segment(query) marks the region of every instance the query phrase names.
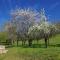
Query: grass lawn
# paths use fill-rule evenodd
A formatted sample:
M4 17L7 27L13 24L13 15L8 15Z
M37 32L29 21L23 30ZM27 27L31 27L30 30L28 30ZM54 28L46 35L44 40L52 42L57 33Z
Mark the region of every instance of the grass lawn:
M50 39L50 43L48 47L49 48L44 48L44 41L42 40L40 40L38 44L39 45L35 44L36 48L35 46L34 48L24 47L15 47L17 46L8 48L7 47L8 51L6 54L0 54L0 60L60 60L60 35L57 35L57 36ZM39 47L36 46L41 46Z

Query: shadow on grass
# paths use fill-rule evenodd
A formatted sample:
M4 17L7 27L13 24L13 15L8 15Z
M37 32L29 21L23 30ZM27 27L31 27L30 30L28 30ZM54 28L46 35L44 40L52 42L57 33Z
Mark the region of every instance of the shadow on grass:
M56 45L52 44L47 45L50 47L56 47Z
M60 44L49 44L50 47L60 47Z
M21 46L23 45L18 45L18 47L29 48L45 48L45 44L33 44L30 46L27 45L29 44L24 44L26 45Z
M46 44L33 44L30 46L27 45L29 44L24 44L26 45L21 46L23 45L18 45L18 47L29 48L46 48L45 45ZM60 47L60 44L49 44L48 47Z
M60 44L56 44L56 47L60 47Z
M46 44L32 44L31 46L27 46L29 45L27 44L23 45L17 45L19 46L15 45L7 45L6 48L17 47L28 48L46 48L45 45ZM60 44L49 44L48 47L60 47Z

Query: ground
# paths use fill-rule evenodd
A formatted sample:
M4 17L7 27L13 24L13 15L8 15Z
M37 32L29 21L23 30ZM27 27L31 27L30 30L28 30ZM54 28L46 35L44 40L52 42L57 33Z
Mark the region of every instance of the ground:
M60 60L60 35L58 35L56 36L52 38L51 38L49 42L50 42L48 48L45 48L44 45L44 40L40 40L37 45L35 41L35 46L33 43L33 49L31 46L30 48L27 46L23 47L25 46L22 47L20 44L18 48L15 44L13 47L7 48L5 48L9 50L8 51L6 54L0 54L0 60Z

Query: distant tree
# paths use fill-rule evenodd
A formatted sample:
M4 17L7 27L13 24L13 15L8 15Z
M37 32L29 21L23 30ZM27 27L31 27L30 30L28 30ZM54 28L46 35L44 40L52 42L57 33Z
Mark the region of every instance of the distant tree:
M56 22L55 25L57 26L58 30L58 32L56 33L60 34L60 22Z

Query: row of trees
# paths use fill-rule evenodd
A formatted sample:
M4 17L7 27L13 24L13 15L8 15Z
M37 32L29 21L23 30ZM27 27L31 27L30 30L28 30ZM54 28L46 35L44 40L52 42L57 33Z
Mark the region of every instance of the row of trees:
M43 9L42 8L40 12L39 12L35 10L32 10L28 8L29 9L19 9L15 10L10 13L11 15L10 21L5 25L5 29L8 34L8 37L11 42L14 43L15 40L17 41L17 45L18 45L18 41L21 40L22 41L22 45L25 44L26 41L28 41L30 47L32 45L32 41L34 40L38 40L37 41L43 38L45 42L45 46L47 47L47 41L48 41L50 37L55 36L56 33L57 35L57 29L55 25L49 22L45 14L45 10ZM16 39L14 38L18 38Z

